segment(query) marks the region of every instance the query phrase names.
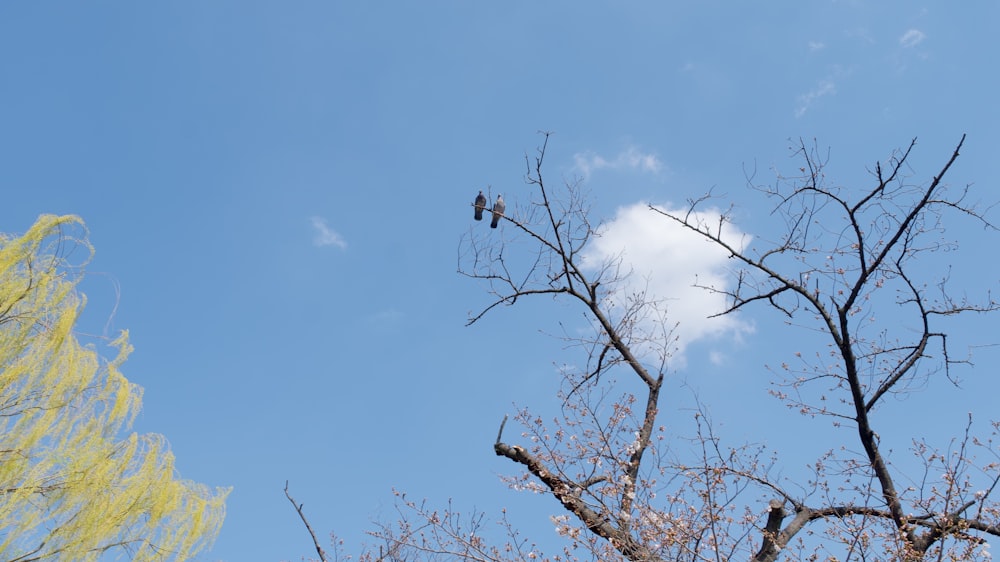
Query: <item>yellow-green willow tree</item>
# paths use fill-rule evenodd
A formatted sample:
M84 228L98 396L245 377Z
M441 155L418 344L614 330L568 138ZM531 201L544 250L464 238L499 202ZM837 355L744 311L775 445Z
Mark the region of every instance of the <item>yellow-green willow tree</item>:
M42 216L22 237L0 236L0 560L95 560L120 553L133 560L184 560L205 547L216 537L224 516L226 491L178 479L171 453L162 435L138 435L128 430L141 405L141 388L129 382L119 369L131 350L126 331L113 342L118 355L110 360L102 358L94 346L81 344L73 330L86 300L77 287L83 269L69 260L70 255L84 249L83 262L91 255L82 221L75 216Z

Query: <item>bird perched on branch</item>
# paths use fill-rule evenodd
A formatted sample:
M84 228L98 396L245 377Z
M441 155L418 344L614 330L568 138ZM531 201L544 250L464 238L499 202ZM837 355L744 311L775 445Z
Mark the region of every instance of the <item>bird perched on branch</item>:
M492 212L492 217L491 228L497 228L500 218L502 217L505 210L505 204L502 195L498 195L497 199L493 207Z
M474 219L478 221L483 219L483 212L487 203L487 200L481 189L479 193L475 199L474 206L475 206Z

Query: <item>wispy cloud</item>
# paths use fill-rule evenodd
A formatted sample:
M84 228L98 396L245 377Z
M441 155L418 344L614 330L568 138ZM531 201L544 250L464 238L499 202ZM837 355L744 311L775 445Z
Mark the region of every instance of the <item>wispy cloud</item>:
M924 33L917 29L908 29L899 39L899 44L904 48L911 48L922 42L927 37Z
M808 41L808 48L810 52L815 52L821 50L825 48L825 43L818 41Z
M313 241L314 245L318 247L333 246L343 249L347 249L347 243L343 237L338 233L330 228L324 218L314 216L310 218L311 223L314 229L315 233Z
M876 44L877 42L872 33L867 27L855 27L844 31L847 38L867 44L872 45Z
M664 165L655 154L643 152L635 147L629 147L610 159L604 157L593 152L579 153L574 155L575 168L586 178L590 176L594 171L607 169L612 170L635 170L657 174L663 169Z
M584 255L584 262L590 270L596 270L620 260L620 271L628 274L614 297L615 309L622 310L630 296L641 295L660 304L662 315L648 314L635 325L641 339L648 338L650 342L640 345L645 355L669 354L671 365L680 366L685 363L685 352L690 345L698 341L726 338L731 342L752 331L752 325L733 315L708 318L726 308L726 299L721 293L693 286L710 286L720 290L732 287L733 280L728 268L733 264L728 253L641 203L618 209L614 219L601 227L599 235L592 239ZM743 247L751 237L728 224L723 231L723 237L736 247ZM712 209L690 215L691 220L719 225L719 213ZM716 349L711 352L709 359L714 362L722 361L723 353ZM686 212L660 207L681 214ZM675 325L676 332L669 334Z
M366 323L373 327L382 329L395 328L404 320L404 313L394 308L387 308L368 315L365 319Z
M795 118L802 117L816 100L825 96L835 94L836 92L836 85L832 78L827 78L820 81L815 88L804 94L798 97L798 104L795 111Z

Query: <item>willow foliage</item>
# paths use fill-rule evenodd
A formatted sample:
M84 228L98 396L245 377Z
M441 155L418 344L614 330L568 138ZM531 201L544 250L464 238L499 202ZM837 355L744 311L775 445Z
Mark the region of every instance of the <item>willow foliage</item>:
M129 382L119 370L131 350L126 331L112 343L118 355L110 360L102 358L94 346L80 343L73 331L86 300L77 287L83 268L70 262L69 256L83 249L85 262L91 252L82 221L78 217L44 215L21 237L0 236L0 560L94 560L117 553L134 560L185 560L211 543L224 519L226 491L179 479L166 441L160 435L139 435L128 431L141 405L142 388Z

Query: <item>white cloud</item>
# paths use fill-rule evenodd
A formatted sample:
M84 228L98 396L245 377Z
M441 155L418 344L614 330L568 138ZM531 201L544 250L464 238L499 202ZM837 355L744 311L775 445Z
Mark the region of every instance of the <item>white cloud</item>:
M816 41L808 41L808 47L811 52L822 50L825 46L824 42Z
M593 152L579 153L574 155L575 166L586 179L592 172L603 169L614 170L635 170L657 174L663 169L664 165L655 154L645 153L634 147L629 147L610 160Z
M917 29L910 29L901 36L898 43L904 48L911 48L922 42L927 37L924 33Z
M709 360L713 365L717 366L721 366L725 364L727 359L726 355L719 351L709 351Z
M836 93L836 85L832 79L829 78L821 80L815 88L805 94L798 97L798 106L795 111L795 118L802 117L816 100L822 97Z
M401 311L393 308L381 310L367 316L364 320L371 326L379 328L393 328L397 326L402 322L404 315Z
M675 365L684 365L684 351L695 342L726 337L737 340L744 334L752 331L751 325L734 315L708 318L724 309L727 304L725 296L693 285L710 286L720 289L730 287L733 278L729 269L732 265L729 253L642 203L619 209L614 219L601 227L598 235L591 240L583 257L588 270L596 270L620 258L622 274L632 272L624 281L613 301L618 310L630 294L645 291L645 298L660 301L665 317L647 316L638 327L642 334L657 336L676 325L677 342L661 343L643 351L656 353L666 345L673 346L671 362ZM723 230L723 238L736 247L742 248L750 241L750 237L728 223ZM692 214L691 220L719 225L719 211L707 210ZM721 355L715 353L709 360L720 360ZM661 206L667 212L683 212Z
M310 218L311 223L315 231L314 243L317 247L334 246L343 249L347 249L347 243L341 235L329 227L325 219L315 216Z
M850 39L858 40L867 44L876 44L876 40L869 29L865 27L857 27L845 30L845 35Z

